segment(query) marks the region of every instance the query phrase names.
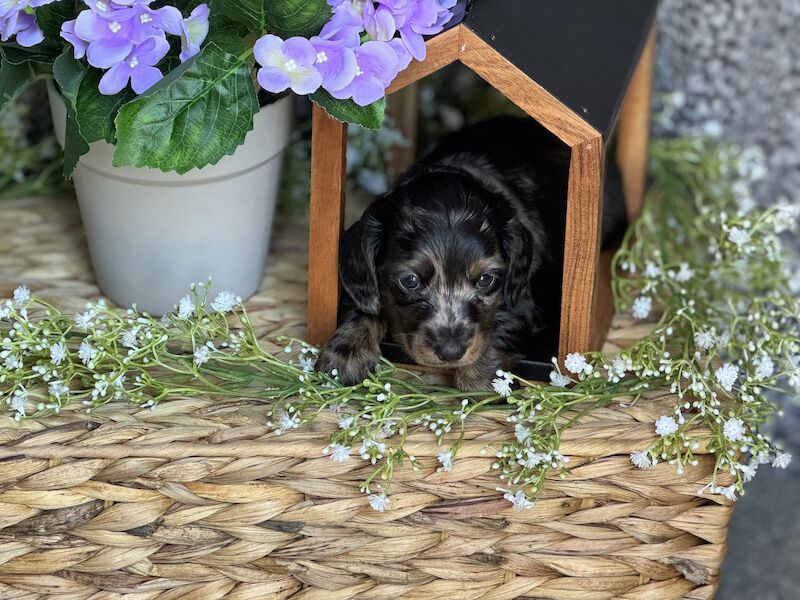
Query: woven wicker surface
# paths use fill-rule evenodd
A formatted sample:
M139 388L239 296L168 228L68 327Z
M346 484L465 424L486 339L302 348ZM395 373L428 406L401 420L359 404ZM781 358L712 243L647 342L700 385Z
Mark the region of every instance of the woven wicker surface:
M391 511L374 513L358 488L370 469L359 459L335 464L320 453L335 422L325 416L310 427L277 437L267 431L265 405L255 400L174 399L147 411L120 404L106 406L89 415L72 409L45 420L18 422L0 415L0 599L141 600L203 599L472 598L710 598L716 586L731 508L720 496L697 496L697 489L707 482L714 456L700 456L700 463L680 476L666 463L644 471L632 467L627 453L644 447L653 436L653 421L672 408L674 399L656 394L628 408L623 404L596 411L565 433L561 451L571 458L572 473L564 480L552 478L534 509L515 513L494 489L499 484L485 448L511 436L504 413L486 413L470 419L467 439L451 473L436 473L435 444L429 434L410 435L409 449L420 459L421 470L398 470L393 483ZM35 199L0 206L0 298L21 282L63 307L76 307L99 292L93 284L76 210L71 200ZM247 305L259 333L302 335L305 285L305 230L299 224L277 228L270 265L261 290ZM608 347L635 339L643 331L623 318L616 319Z

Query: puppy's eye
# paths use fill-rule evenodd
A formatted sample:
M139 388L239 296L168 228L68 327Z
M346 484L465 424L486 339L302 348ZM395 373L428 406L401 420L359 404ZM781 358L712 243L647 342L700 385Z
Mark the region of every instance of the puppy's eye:
M420 282L417 276L412 274L402 276L399 280L400 285L407 290L417 290L420 286Z
M494 276L488 273L483 273L479 278L476 284L479 289L485 290L491 287L494 282L495 278Z

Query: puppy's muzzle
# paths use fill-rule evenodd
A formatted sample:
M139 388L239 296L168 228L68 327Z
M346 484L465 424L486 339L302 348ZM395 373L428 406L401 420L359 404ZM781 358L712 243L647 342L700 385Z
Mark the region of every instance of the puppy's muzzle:
M457 361L463 357L468 347L472 334L470 330L462 325L443 327L429 333L428 340L431 348L436 356L442 361L446 363L452 363Z

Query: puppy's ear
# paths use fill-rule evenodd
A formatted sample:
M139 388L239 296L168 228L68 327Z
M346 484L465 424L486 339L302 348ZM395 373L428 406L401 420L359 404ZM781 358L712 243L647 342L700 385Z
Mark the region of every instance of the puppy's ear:
M522 224L518 218L514 216L504 227L502 244L504 257L508 265L508 271L504 288L504 295L506 306L512 308L524 295L529 293L530 279L530 274L533 258L534 244L531 232Z
M367 314L377 316L380 312L380 299L376 268L376 257L380 248L380 240L383 228L373 204L369 207L363 216L343 234L340 244L340 252L339 271L341 283L356 305L359 310Z

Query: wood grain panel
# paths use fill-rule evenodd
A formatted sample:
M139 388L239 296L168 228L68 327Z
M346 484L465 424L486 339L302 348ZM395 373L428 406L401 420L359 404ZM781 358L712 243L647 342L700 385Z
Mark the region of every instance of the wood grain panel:
M338 262L339 242L342 230L345 201L347 126L327 115L323 109L314 104L312 120L311 186L310 197L308 284L308 323L307 338L310 343L320 345L328 341L336 329L339 297Z
M629 223L635 221L641 213L644 198L646 183L651 112L651 97L656 28L653 26L636 68L634 72L620 110L617 128L616 162L620 169L626 202L626 210Z
M462 26L460 25L429 39L426 43L426 57L424 61L413 60L406 69L400 72L387 90L387 94L393 93L443 68L457 59L459 51L459 33Z
M559 355L563 359L567 353L590 350L594 341L593 323L597 277L601 212L600 201L602 190L603 141L598 132L596 138L572 147L569 175L563 273L561 325Z
M459 60L560 139L571 147L600 137L600 133L585 121L502 56L467 27L462 25L458 28L461 34Z
M600 350L605 341L614 316L614 302L611 283L612 274L611 270L612 262L616 249L600 251L597 276L594 298L594 307L592 321L592 339L590 347L593 350Z

